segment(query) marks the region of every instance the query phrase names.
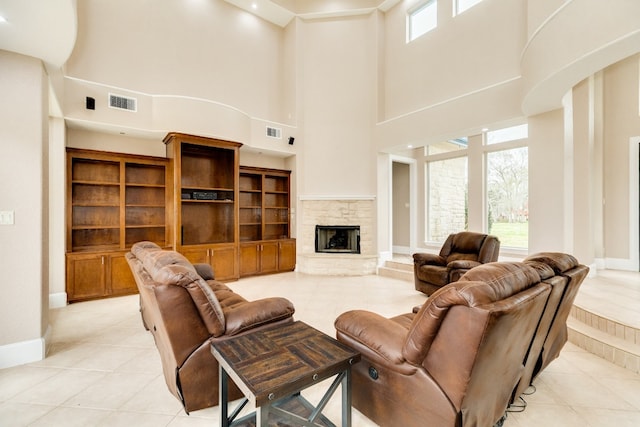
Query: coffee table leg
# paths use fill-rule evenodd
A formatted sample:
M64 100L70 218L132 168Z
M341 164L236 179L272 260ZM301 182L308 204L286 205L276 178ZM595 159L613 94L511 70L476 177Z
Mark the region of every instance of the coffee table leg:
M347 368L343 379L341 387L342 391L342 427L351 427L352 406L351 397L351 369Z
M228 375L220 364L219 369L219 398L220 420L220 427L229 427L228 410Z
M270 404L265 404L256 409L256 427L268 427L269 411Z

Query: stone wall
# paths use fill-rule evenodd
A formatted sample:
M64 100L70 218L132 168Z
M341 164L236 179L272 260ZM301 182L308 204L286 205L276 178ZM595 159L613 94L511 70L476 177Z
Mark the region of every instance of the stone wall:
M375 232L375 198L352 198L344 199L322 198L301 198L300 208L302 212L299 216L301 223L297 243L299 250L297 267L298 271L310 274L339 275L363 275L376 273L377 263L376 245L374 240ZM361 254L328 254L315 252L315 225L359 225Z

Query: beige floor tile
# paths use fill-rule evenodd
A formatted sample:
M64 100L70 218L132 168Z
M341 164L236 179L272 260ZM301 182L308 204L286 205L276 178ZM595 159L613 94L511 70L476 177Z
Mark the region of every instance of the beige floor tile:
M148 427L169 426L175 416L153 413L146 413L122 411L115 412L112 412L100 422L99 427ZM208 427L212 427L210 423Z
M56 406L12 402L8 402L6 403L0 404L0 425L5 426L17 427L28 426L35 421L56 408Z
M60 406L33 422L29 427L80 427L97 426L110 415L109 411L100 410L94 409L66 407Z
M529 405L525 411L521 413L509 413L505 422L505 427L511 427L513 426L522 427L584 427L589 425L586 418L571 408L566 406L558 405L541 404L537 405Z
M140 318L138 295L74 304L51 311L52 337L48 358L28 365L0 370L0 426L148 426L193 427L218 425L218 407L185 414L178 400L168 391L162 375L161 363L151 334L143 328ZM560 355L535 381L536 393L525 397L528 405L524 412L510 414L505 423L506 427L575 426L599 427L640 425L640 376L602 360L571 344L567 344ZM389 317L410 311L414 306L423 304L426 296L414 290L413 283L385 277L313 276L293 272L270 276L257 276L230 283L231 288L249 300L273 296L290 298L296 308L296 319L304 321L330 335L335 337L334 321L339 314L352 309L370 310ZM636 273L605 272L597 277L588 279L577 300L610 304L604 311L632 321L640 315L637 309L640 298L640 275ZM325 414L335 422L340 420L339 391L326 407ZM375 427L373 423L354 409L352 413L354 427ZM320 399L326 388L321 384L302 393L312 401Z
M132 395L120 408L126 411L130 411L162 414L174 416L183 411L182 405L167 389L163 374L156 377L137 392Z
M588 421L587 425L591 427L636 427L640 425L640 414L635 411L626 411L600 408L580 407L573 408L580 413Z
M6 401L26 390L31 388L60 373L60 369L35 367L30 365L17 366L17 367L0 370L0 402Z
M602 408L626 410L635 410L632 405L622 400L620 396L610 392L594 379L585 375L579 375L554 373L545 376L545 382L556 394L560 396L571 406L591 407Z
M109 410L114 410L119 409L148 385L158 374L108 373L101 378L94 382L81 393L75 395L64 401L64 406L82 407Z
M61 369L57 374L34 386L27 389L13 397L11 401L23 403L29 403L51 405L59 405L79 393L90 387L106 375L102 372Z

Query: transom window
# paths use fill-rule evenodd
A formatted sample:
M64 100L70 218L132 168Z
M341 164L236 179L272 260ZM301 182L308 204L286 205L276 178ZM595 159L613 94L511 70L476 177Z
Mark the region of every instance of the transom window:
M414 40L437 27L437 0L428 0L423 2L422 2L416 7L410 10L408 14L408 21L407 42L410 42Z
M474 6L482 1L483 0L457 0L453 3L455 8L454 13L455 15L460 14Z

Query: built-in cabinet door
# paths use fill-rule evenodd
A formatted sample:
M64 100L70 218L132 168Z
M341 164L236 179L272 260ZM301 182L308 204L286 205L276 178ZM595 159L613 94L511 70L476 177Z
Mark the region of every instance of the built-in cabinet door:
M295 239L289 239L287 240L283 240L278 243L279 247L278 270L282 272L283 271L294 271L296 264L296 243Z
M108 288L110 289L110 295L126 295L138 292L137 291L137 286L130 267L125 257L125 253L109 254L109 262L107 265Z
M259 248L259 244L253 243L240 244L240 276L246 276L258 274L260 271Z
M94 254L70 255L67 256L67 297L69 302L79 301L106 296L105 264L107 261L105 255L92 253Z
M215 279L221 281L237 280L239 276L236 259L238 255L235 244L229 245L219 245L204 247L189 247L183 246L180 251L191 264L201 263L207 263L213 268Z
M190 263L195 264L211 264L210 255L210 248L206 247L181 247L180 251Z
M277 242L264 242L260 244L261 273L270 273L277 272L278 270L279 246Z
M137 292L137 287L133 275L127 262L124 251L120 252L80 254L67 254L67 297L69 302L80 301L111 296L132 294Z
M238 254L236 245L225 246L221 245L212 248L211 253L211 264L214 270L216 280L224 281L237 280L239 277L239 273L237 265L237 261Z

